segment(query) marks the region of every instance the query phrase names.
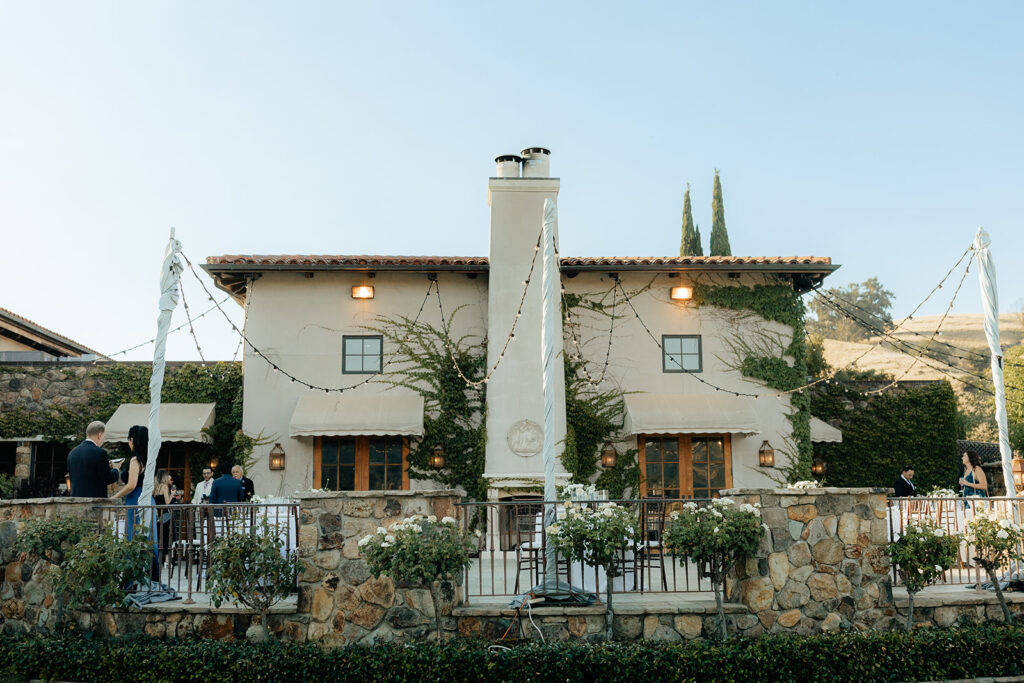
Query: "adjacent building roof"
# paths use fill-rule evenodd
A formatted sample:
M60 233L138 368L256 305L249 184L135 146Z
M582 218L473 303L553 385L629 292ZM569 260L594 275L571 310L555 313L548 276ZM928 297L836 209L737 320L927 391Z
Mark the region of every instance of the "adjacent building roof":
M326 271L445 271L486 272L489 266L488 257L447 256L350 255L224 255L208 257L204 269L214 277L220 287L237 298L244 298L245 280L251 275L271 271L296 271L303 272ZM714 271L735 273L746 272L772 273L789 277L798 290L803 291L821 282L825 276L838 268L829 257L802 256L780 257L728 256L692 256L688 257L561 257L562 272L571 273L585 271L644 271L701 272Z
M0 335L6 337L37 350L59 357L77 357L88 354L95 354L95 351L77 342L44 327L28 319L18 315L6 309L0 308Z

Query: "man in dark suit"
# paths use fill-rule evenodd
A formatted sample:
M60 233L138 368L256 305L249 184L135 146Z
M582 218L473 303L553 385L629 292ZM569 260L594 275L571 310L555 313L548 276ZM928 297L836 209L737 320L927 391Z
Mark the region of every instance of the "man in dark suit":
M244 476L242 468L237 464L232 467L232 476L242 484L243 490L243 501L247 502L251 501L254 495L254 483L248 477Z
M242 501L244 495L244 491L241 482L233 477L231 473L231 465L226 465L222 467L222 475L213 481L210 492L209 504L224 503L237 503ZM220 517L220 510L215 510L215 515Z
M894 492L894 497L912 497L916 496L916 487L912 482L914 471L912 466L906 465L902 468L901 476L895 482L893 486Z
M119 470L110 467L107 452L101 447L105 438L105 423L93 420L86 429L86 439L69 453L67 462L71 483L71 495L77 497L104 498L108 496L107 486L118 480Z

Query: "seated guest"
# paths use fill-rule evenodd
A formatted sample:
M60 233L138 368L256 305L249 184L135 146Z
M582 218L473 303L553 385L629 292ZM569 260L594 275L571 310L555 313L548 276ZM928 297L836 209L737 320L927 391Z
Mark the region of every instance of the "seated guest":
M914 475L914 471L913 467L909 465L905 465L902 469L901 475L895 482L893 486L894 492L894 497L911 497L916 496L916 488L912 481Z

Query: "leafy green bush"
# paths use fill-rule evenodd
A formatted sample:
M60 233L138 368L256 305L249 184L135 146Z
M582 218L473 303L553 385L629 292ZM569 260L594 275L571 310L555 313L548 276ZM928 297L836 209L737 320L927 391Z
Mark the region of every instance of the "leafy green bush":
M11 475L4 473L0 474L0 499L12 499L17 489L15 478Z
M217 538L210 544L208 580L212 603L218 607L227 600L244 605L261 616L261 623L265 628L267 612L277 601L295 592L300 562L295 554L286 552L285 543L277 526L270 524L266 518L261 518L250 533L237 533Z
M923 492L934 486L953 487L961 471L956 442L961 428L957 410L957 400L950 383L945 381L879 395L870 396L857 391L846 384L835 381L830 384L820 384L812 390L811 411L814 416L834 423L843 433L842 443L818 444L816 448L827 462L827 485L843 487L889 487L899 476L904 463L915 469L914 484Z
M909 597L909 605L906 628L910 630L913 625L914 598L916 593L938 580L955 562L959 539L958 535L950 535L943 529L928 521L923 521L917 524L909 524L899 539L889 544L888 552L898 571Z
M722 592L726 576L742 560L755 554L764 532L758 505L737 504L731 498L714 499L709 506L699 506L691 501L684 504L681 512L673 511L663 538L664 547L667 551L687 557L697 565L699 577L710 577L714 588L718 613L719 634L723 641L728 637L722 601Z
M995 512L986 514L979 511L977 516L968 523L966 533L968 540L975 546L976 560L985 570L993 584L1007 623L1012 622L1012 616L1007 606L995 571L1013 561L1019 565L1024 558L1021 548L1024 543L1024 530L1011 519L1002 518ZM974 505L984 505L979 502Z
M18 535L14 547L16 551L29 553L41 557L52 557L51 553L63 550L78 543L81 539L94 531L96 526L96 522L82 518L58 515L54 517L28 520Z
M804 681L869 683L896 680L934 680L1024 675L1024 628L998 624L947 629L918 629L913 632L853 632L805 637L772 636L721 643L696 640L682 644L660 642L532 644L490 652L487 642L462 640L441 644L422 642L412 646L389 644L322 649L312 643L293 644L204 641L168 641L144 638L106 640L79 636L0 636L0 650L6 654L0 667L0 679L82 680L121 683L127 672L137 681L308 681L327 680L452 681L475 680L506 681L567 681L572 683L654 681Z
M60 567L53 574L55 588L67 606L72 609L96 610L102 607L122 605L126 594L126 587L134 583L144 584L149 582L149 572L153 558L153 545L144 532L137 531L131 540L120 538L109 528L96 533L86 535L68 550Z

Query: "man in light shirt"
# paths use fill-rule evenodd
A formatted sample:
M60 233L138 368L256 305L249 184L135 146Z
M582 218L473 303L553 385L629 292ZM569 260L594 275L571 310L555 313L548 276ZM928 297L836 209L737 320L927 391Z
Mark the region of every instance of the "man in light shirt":
M211 467L207 466L202 469L203 480L197 486L191 502L194 505L204 504L208 502L209 497L212 486L213 475L213 471Z

